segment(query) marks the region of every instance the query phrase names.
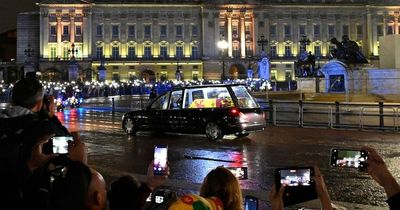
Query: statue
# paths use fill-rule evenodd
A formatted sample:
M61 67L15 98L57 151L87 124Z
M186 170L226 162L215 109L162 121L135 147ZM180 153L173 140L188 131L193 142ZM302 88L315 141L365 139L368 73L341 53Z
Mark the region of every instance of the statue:
M335 49L331 51L331 56L347 64L347 65L354 64L361 64L368 63L368 62L365 57L360 50L359 46L358 45L355 41L349 40L349 38L347 35L343 35L342 38L342 42L340 42L335 38L331 38L331 43L336 45Z
M258 76L260 79L264 79L269 81L270 79L270 63L268 58L265 54L260 61L258 63Z
M315 76L316 69L315 66L315 57L312 53L311 50L308 54L306 51L303 51L300 55L297 61L295 61L295 70L296 76L300 77L304 77Z

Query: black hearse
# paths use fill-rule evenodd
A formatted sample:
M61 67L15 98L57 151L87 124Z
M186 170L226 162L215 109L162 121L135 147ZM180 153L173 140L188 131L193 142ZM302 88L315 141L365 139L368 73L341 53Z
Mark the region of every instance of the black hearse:
M192 86L173 90L157 97L144 110L132 111L125 114L122 119L122 127L126 133L135 135L137 131L147 130L152 131L205 134L210 140L217 140L228 134L234 134L239 137L246 136L251 132L264 130L266 124L265 115L244 85L230 85L220 84L218 85Z

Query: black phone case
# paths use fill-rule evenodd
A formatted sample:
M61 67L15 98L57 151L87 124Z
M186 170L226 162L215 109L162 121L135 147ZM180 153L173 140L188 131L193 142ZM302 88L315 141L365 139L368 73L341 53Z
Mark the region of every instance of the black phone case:
M315 186L315 182L311 180L310 186L286 186L284 190L283 200L284 204L285 207L293 205L304 202L318 198L318 197ZM275 178L276 192L279 192L280 186L281 188L280 177L280 171L282 170L295 169L306 169L311 168L311 177L315 176L314 175L314 168L312 167L289 167L287 168L279 168L275 170Z

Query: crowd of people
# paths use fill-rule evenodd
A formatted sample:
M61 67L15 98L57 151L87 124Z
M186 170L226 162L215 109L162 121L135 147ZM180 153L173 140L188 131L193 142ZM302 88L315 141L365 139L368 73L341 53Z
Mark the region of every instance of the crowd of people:
M123 82L110 81L102 82L95 81L91 82L50 82L42 81L43 87L46 95L52 95L56 96L62 95L66 97L70 97L74 96L79 98L100 97L104 97L116 95L137 95L150 94L160 95L174 88L174 87L210 84L219 84L222 82L218 80L176 81L159 81L147 82L143 80L136 80ZM244 84L249 87L252 91L262 91L271 88L270 83L268 81L260 79L253 79L241 80L229 80L223 81L223 83L230 84ZM3 80L0 84L0 101L6 99L11 98L11 95L14 84L6 84Z
M94 168L89 166L87 160L87 147L77 133L70 133L60 122L54 114L55 109L51 99L44 97L45 91L42 84L34 78L25 78L15 84L12 91L12 106L0 112L0 159L1 163L0 172L0 201L3 209L80 210L102 210L107 208L111 210L150 209L160 209L183 210L187 209L232 210L244 210L243 197L238 179L227 169L223 167L218 167L209 172L202 183L199 195L192 194L184 195L180 197L170 196L169 202L165 202L162 208L146 205L146 200L150 194L165 183L170 172L168 167L166 175L154 175L153 162L149 163L146 182L140 182L132 176L124 176L111 183L109 190L102 175ZM368 151L367 170L371 177L384 188L388 198L387 202L391 209L400 209L400 186L390 172L382 158L373 148L366 147L362 150ZM316 166L314 178L315 188L323 209L333 209L329 194L322 175ZM70 134L74 140L67 143L68 154L53 154L51 142L53 136L65 136ZM279 189L272 185L269 197L269 201L273 210L285 209L283 199L285 188L283 184Z

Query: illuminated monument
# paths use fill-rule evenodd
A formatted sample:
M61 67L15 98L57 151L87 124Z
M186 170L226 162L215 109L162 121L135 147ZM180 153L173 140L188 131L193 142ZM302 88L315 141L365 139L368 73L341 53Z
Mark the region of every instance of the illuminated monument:
M22 63L25 59L24 50L28 44L37 52L40 71L45 79L68 79L68 66L73 55L78 67L78 79L83 80L109 80L128 80L141 77L147 81L164 79L175 80L178 65L183 80L200 79L220 79L222 72L221 54L217 44L223 36L229 44L224 61L226 78L247 78L247 67L251 65L254 75L260 75L257 71L261 47L256 44L262 33L268 41L265 51L270 61L270 79L280 81L295 79L294 64L301 50L311 51L321 66L329 60L329 51L336 46L330 42L331 38L346 35L357 43L372 66L379 66L379 37L391 34L399 34L400 26L398 21L400 6L393 0L257 0L250 1L202 0L153 1L129 0L121 1L105 0L46 0L38 3L38 11L18 14L18 38L17 61ZM311 42L302 50L300 42L302 37L307 37Z

